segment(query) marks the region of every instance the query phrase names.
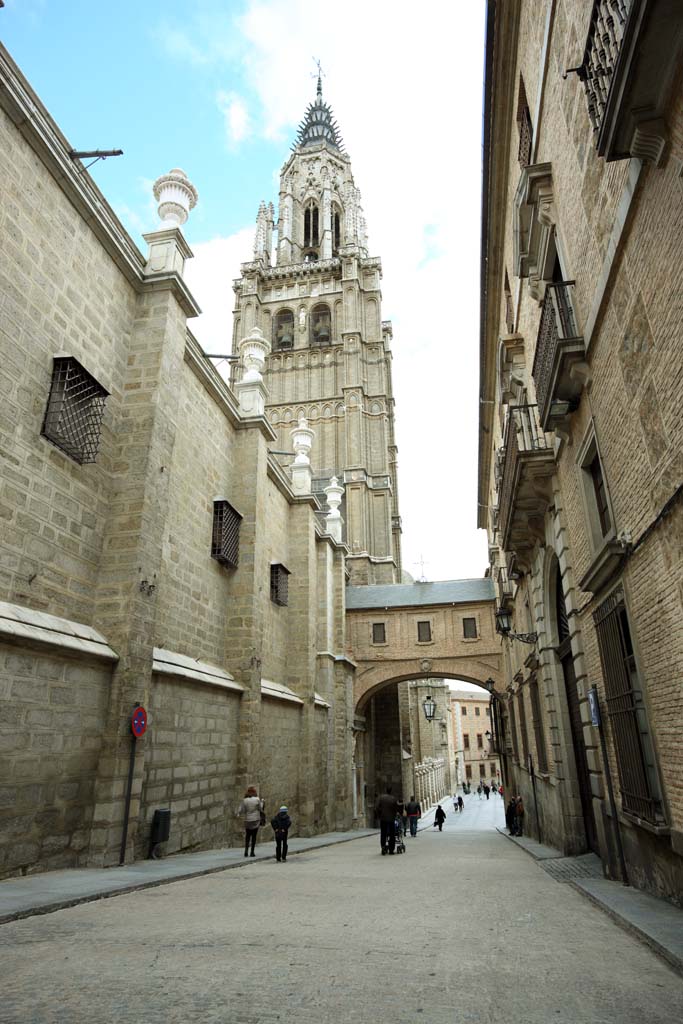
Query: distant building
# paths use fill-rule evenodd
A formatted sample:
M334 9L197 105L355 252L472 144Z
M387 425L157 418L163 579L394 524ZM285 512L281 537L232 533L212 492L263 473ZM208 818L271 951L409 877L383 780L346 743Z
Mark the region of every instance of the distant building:
M679 903L683 889L683 769L681 760L683 647L683 452L681 306L683 291L683 89L683 9L673 0L644 2L489 0L485 79L480 424L478 521L488 532L492 576L496 582L505 679L500 705L503 773L526 800L528 828L568 854L596 851L609 877L621 878L620 842L630 882Z
M495 751L495 739L491 713L491 698L487 695L453 689L450 694L450 706L453 740L458 761L458 784L469 783L475 788L480 784L500 784L501 780L499 759Z

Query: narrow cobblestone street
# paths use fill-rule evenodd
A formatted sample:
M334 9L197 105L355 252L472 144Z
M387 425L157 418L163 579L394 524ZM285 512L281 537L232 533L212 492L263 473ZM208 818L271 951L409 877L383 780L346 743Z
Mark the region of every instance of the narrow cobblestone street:
M683 1015L683 982L666 964L567 885L555 880L523 851L494 829L503 819L501 800L468 797L464 813L455 815L449 802L443 834L429 828L407 842L406 856L381 857L378 838L370 837L292 856L284 864L258 859L242 868L88 904L0 927L3 986L0 1019L4 1024L101 1024L105 1022L270 1024L275 1021L324 1022L524 1022L528 1024L603 1024L607 1022L669 1024ZM272 852L272 843L263 843L261 853Z

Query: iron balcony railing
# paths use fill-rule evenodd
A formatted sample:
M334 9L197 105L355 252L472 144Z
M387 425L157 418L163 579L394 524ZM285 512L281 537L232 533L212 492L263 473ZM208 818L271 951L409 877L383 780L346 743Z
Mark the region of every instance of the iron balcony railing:
M564 356L569 355L574 359L583 357L584 351L583 339L578 330L574 311L573 296L574 281L547 284L544 298L532 372L536 390L541 424L547 429L553 401L568 402L570 407L575 405L581 388L562 373Z
M530 459L535 460L538 456L545 457L553 450L540 423L537 405L521 405L509 407L505 425L503 441L503 466L499 505L501 525L502 547L506 550L510 550L510 534L515 505L516 491L519 484L522 464Z
M498 589L499 602L502 605L511 600L513 595L513 582L509 576L508 570L506 566L498 566L495 570L495 578Z
M601 132L614 72L621 48L628 18L633 0L594 0L589 29L582 65L577 70L585 89L589 115L594 131Z

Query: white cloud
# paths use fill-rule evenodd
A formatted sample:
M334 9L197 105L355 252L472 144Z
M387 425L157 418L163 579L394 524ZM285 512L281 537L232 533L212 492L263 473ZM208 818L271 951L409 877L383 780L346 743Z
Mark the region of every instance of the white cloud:
M230 354L232 346L232 313L234 306L233 280L239 277L241 263L249 259L252 251L254 238L254 226L248 226L227 237L218 237L202 243L193 243L194 258L186 264L185 277L187 284L202 310L201 316L189 322L189 326L206 352Z
M241 142L251 134L250 118L246 104L242 97L233 92L219 91L216 97L218 106L224 118L227 137L229 142L233 146Z
M455 3L451 0L434 0L417 16L410 0L369 4L366 0L347 0L342 17L332 19L329 6L314 0L248 0L244 14L231 25L231 45L241 53L241 93L249 95L251 109L262 108L258 119L252 116L252 131L287 145L315 92L313 54L323 60L325 98L332 105L361 190L368 222L371 253L383 259L383 317L394 321L394 383L405 569L419 575L418 559L424 555L427 578L480 576L487 564L486 537L476 530L476 477L478 416L478 340L481 112L485 5L481 2ZM250 130L238 109L228 134ZM251 234L239 256L244 261L251 255Z

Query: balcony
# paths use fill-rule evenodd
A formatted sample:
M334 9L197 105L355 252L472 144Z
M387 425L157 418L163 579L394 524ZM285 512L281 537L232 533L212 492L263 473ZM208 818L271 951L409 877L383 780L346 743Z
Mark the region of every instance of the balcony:
M494 571L494 576L497 590L498 606L511 611L513 599L514 582L507 567L505 566L497 566Z
M597 137L597 153L609 161L635 156L657 164L661 161L666 142L665 112L669 94L677 71L683 42L683 21L680 16L680 0L594 0L582 64L576 70L585 89L590 120Z
M573 281L548 284L545 292L532 372L535 385L541 426L545 430L551 429L565 419L567 415L577 407L587 374L587 368L584 362L585 352L584 340L577 328L572 299Z
M502 452L503 465L499 504L500 512L501 546L507 551L514 551L520 564L523 560L522 553L530 550L543 535L543 519L550 496L550 481L555 469L554 448L539 422L537 405L510 407L505 427Z

